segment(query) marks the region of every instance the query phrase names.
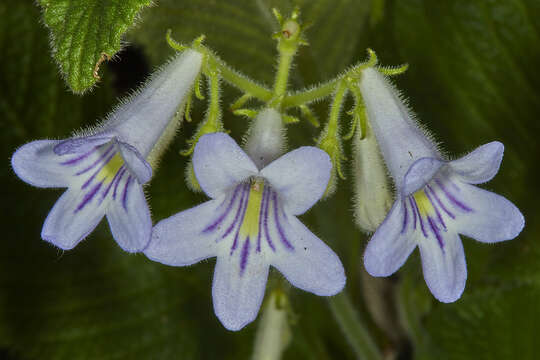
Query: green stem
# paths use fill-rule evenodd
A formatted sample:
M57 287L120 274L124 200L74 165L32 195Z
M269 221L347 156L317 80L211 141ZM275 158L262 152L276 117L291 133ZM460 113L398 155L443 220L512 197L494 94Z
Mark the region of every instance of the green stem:
M327 136L331 137L335 137L338 135L339 125L338 121L344 99L348 89L345 81L339 81L335 94L334 99L332 103L328 122L327 129Z
M210 102L208 112L208 123L217 127L219 120L221 117L221 111L219 101L219 85L220 75L218 71L214 68L212 68L208 75L209 80Z
M228 83L246 94L248 94L264 102L271 100L273 96L273 92L272 91L257 83L240 73L230 67L217 56L214 54L207 48L201 46L199 50L204 52L206 55L208 60L208 64L212 64L215 69L218 70L222 78Z
M353 349L358 359L367 360L382 360L382 356L373 339L370 335L366 327L363 323L358 313L352 304L345 291L335 296L329 298L329 304L333 315L337 322L340 326L346 338Z
M218 62L217 64L223 78L228 83L234 86L243 92L252 96L264 102L269 101L272 97L272 91L269 90L253 81L224 64L225 63Z
M294 93L296 94L287 96L283 99L282 106L284 108L294 107L309 103L326 97L332 94L332 93L340 81L349 78L358 78L362 69L376 65L378 60L374 52L370 49L368 49L368 60L365 62L357 64L345 73L336 77L336 78L316 87Z
M273 91L275 99L279 99L285 95L287 89L287 85L290 71L292 60L296 51L296 47L293 49L280 50L280 55L278 65L278 71L277 73Z
M310 103L319 99L322 99L331 95L335 88L337 84L341 79L341 77L339 77L319 86L312 88L308 90L300 91L293 94L285 97L282 103L282 108L288 108L298 106L304 104Z

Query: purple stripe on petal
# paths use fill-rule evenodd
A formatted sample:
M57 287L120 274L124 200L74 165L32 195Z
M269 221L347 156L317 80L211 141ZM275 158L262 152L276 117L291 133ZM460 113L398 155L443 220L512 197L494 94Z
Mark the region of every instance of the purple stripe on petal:
M92 199L97 192L98 192L102 185L102 182L100 182L94 186L90 191L86 193L83 199L74 212L75 213L76 213L84 208L88 202Z
M405 232L408 222L408 214L407 203L405 199L401 201L403 202L402 203L404 211L403 221L401 233L403 234Z
M277 194L273 190L272 194L274 213L274 217L279 235L280 235L280 239L286 248L293 250L294 248L287 239L284 233L284 231L279 221L278 207Z
M258 233L257 236L257 245L256 252L260 252L261 250L261 240L263 231L262 225L264 213L264 210L267 199L266 200L268 191L266 186L263 191L263 193L260 207L259 212Z
M249 184L246 184L242 185L242 193L240 202L238 206L238 209L235 216L233 221L222 236L222 239L228 236L232 231L240 218L241 215L243 220L243 213L245 213L245 211L244 207L247 208L247 203L249 199L249 194L247 194L249 188ZM240 225L241 227L241 223L240 221ZM245 207L244 205L245 202Z
M416 203L417 202L413 200L412 203L414 206L415 210L418 215L418 218L423 235L427 238L428 236L426 231L424 225L421 214Z
M457 199L446 189L444 185L439 179L434 179L437 184L445 194L448 199L455 205L463 210L467 212L471 212L473 210L461 202Z
M415 231L417 227L417 215L415 203L413 197L409 197L409 202L411 206L412 214L413 212L412 216L414 221L413 227ZM419 214L418 215L419 217Z
M83 189L87 187L97 175L109 162L114 156L116 153L117 152L113 152L101 165L92 175L82 186L81 189Z
M250 242L249 235L246 239L242 248L240 266L240 274L242 275L246 267L249 253L250 246Z
M127 211L127 201L128 189L131 182L133 178L131 175L129 175L126 182L123 193L122 200L122 204L125 210Z
M437 203L443 210L447 215L453 219L455 219L455 215L447 209L438 196L431 186L428 183L427 188L429 192L430 192Z
M113 149L114 147L114 145L110 145L108 149L92 164L86 168L76 173L77 177L78 176L90 170L96 166L98 164L105 158L106 158Z
M234 204L240 189L243 185L238 185L235 189L230 201L225 211L219 217L215 222L206 227L203 231L203 233L211 232L215 230L218 225L220 225L225 218L230 212ZM242 202L242 200L240 200L240 205Z
M239 232L238 230L235 234L235 236L233 242L231 246L230 253L229 255L232 256L237 247L239 234Z
M250 188L249 183L247 186L248 192L245 200L243 205L243 209L241 211L241 216L240 220L236 229L235 237L232 245L230 255L232 255L237 246L238 242L239 235L241 227L242 227L249 200L249 194Z
M117 179L121 174L123 169L124 169L124 165L122 165L113 178L109 184L106 189L102 194L102 197L100 201L103 201L106 197L108 194L108 193Z
M117 190L123 176L126 172L127 171L125 167L124 169L120 171L120 174L114 186L113 195L113 199L116 199Z
M266 194L266 202L264 207L263 224L264 229L267 242L270 248L275 252L275 247L273 243L269 233L268 222L268 217L270 202L270 191L272 190L265 188Z
M86 158L97 150L97 146L89 151L83 154L71 159L60 163L62 165L74 165L78 163L82 160Z
M439 231L439 230L431 217L427 216L429 217L427 218L431 229L435 236L438 241L439 245L442 250L444 250L444 243Z
M438 209L438 208L433 200L433 199L430 194L429 191L424 191L425 193L432 205L435 210L437 217L440 223L444 228L445 230L447 229L442 217Z

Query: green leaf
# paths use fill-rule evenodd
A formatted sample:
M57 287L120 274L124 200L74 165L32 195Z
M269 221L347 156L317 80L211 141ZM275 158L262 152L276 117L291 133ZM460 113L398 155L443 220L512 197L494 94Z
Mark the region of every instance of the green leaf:
M438 307L427 321L427 327L434 343L438 345L439 351L431 354L431 358L435 358L443 360L474 359L479 360L502 360L518 358L525 360L533 360L538 358L538 345L537 335L540 329L540 313L538 309L538 299L540 295L540 288L537 284L497 288L466 295L460 303Z
M273 81L276 51L276 43L271 37L273 31L278 31L278 25L272 14L271 8L276 7L286 16L292 9L291 1L279 0L244 1L240 0L218 1L193 0L189 1L161 0L158 6L149 8L141 13L144 24L129 34L130 39L144 46L154 63L161 64L172 52L165 42L166 29L171 29L173 38L186 44L202 34L206 35L205 43L217 52L219 56L235 68L255 79L270 85ZM293 2L300 5L302 22L314 25L307 30L307 35L310 46L302 47L297 58L299 72L293 72L293 81L297 88L333 77L357 59L353 59L358 37L350 35L359 33L367 17L369 8L366 1L335 0L322 0L314 1L304 0Z
M537 187L533 169L537 169L537 155L540 151L536 135L540 130L538 115L540 111L540 75L535 70L540 62L540 48L535 45L540 38L540 28L535 20L540 14L539 2L531 0L469 0L446 1L413 0L387 2L384 20L369 31L372 46L383 64L410 63L409 71L394 81L408 98L421 123L432 131L454 158L486 142L498 140L505 144L505 156L499 173L491 183L481 186L508 198L520 208L526 219L526 229L515 240L490 246L462 236L467 260L468 278L464 296L453 305L438 303L428 292L422 276L419 262L408 261L407 271L403 271L402 305L417 359L460 359L514 358L521 355L520 346L524 346L526 356L531 334L540 330L528 323L526 313L534 320L539 313L531 297L526 294L528 286L535 287L540 278L538 228L534 223L538 198L530 192ZM485 350L489 347L500 352L501 357L488 350L483 356L476 348ZM426 308L424 293L431 298L431 306ZM516 325L510 325L511 315L518 318Z
M44 23L49 26L53 56L60 68L62 74L72 91L78 93L86 91L99 80L99 69L101 64L115 55L121 48L121 37L135 21L137 15L141 8L150 4L151 0L39 0L39 4L42 6Z

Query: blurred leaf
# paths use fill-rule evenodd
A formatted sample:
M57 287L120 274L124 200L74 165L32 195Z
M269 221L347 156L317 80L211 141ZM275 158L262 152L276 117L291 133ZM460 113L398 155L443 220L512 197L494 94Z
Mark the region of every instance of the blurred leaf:
M306 31L310 46L302 48L297 59L299 72L293 72L293 78L297 87L331 78L351 64L356 44L355 34L360 32L366 18L369 7L368 1L342 0L337 1L331 0L307 1L269 0L245 1L241 0L219 1L194 0L189 1L161 0L158 6L146 9L141 13L144 24L129 34L129 38L145 47L153 61L158 64L164 61L172 52L165 42L166 29L172 29L172 35L176 40L188 44L202 33L206 35L205 41L218 55L235 68L252 77L269 85L273 82L276 51L275 42L271 37L272 32L277 31L277 23L272 14L271 9L276 6L284 16L288 16L294 4L300 5L302 22L314 25Z
M137 14L141 8L150 4L152 0L38 0L43 9L43 18L50 31L52 51L54 58L58 64L62 74L71 89L75 92L84 92L99 80L99 68L102 63L115 55L121 49L121 37L134 22Z
M431 358L436 358L444 360L471 359L483 360L512 359L518 358L525 360L538 359L537 337L540 319L540 313L538 309L538 299L540 295L540 286L536 285L529 285L513 286L487 290L466 295L459 303L443 306L439 306L429 318L427 324L428 331L439 348L439 353L431 353Z
M414 255L403 269L400 296L417 356L426 359L489 358L477 352L478 348L496 359L495 348L508 358L531 355L531 337L539 331L536 301L540 277L538 227L534 225L538 195L534 171L540 149L535 137L540 129L540 72L535 70L540 62L539 31L540 2L532 0L374 1L378 8L369 10L370 1L339 0L289 1L284 0L228 1L202 0L183 1L163 0L141 12L141 23L128 37L142 48L155 66L174 53L163 40L168 27L177 40L188 43L203 32L208 45L233 67L271 86L275 63L275 44L269 35L276 30L270 7L278 7L286 15L296 3L301 4L302 18L314 24L306 33L311 46L302 48L296 59L291 88L296 89L328 79L364 57L367 46L376 50L383 64L410 63L410 70L396 81L420 117L452 153L462 153L490 140L500 140L506 144L506 154L500 174L487 187L513 200L524 211L528 224L524 233L515 241L489 246L464 238L469 274L465 296L453 305L436 303L424 284L418 255ZM38 238L44 218L61 192L33 188L17 180L6 163L16 147L36 138L62 138L78 127L91 124L111 109L115 95L110 89L109 76L93 93L81 98L67 92L50 57L46 35L39 23L39 10L29 2L0 3L0 97L2 156L6 162L0 177L3 189L4 246L0 258L0 347L8 350L8 355L27 359L150 359L239 359L248 358L252 350L255 324L236 334L225 331L213 313L211 291L213 260L188 268L173 268L150 262L144 256L121 253L105 224L71 252L60 252ZM347 272L347 290L359 310L363 309L357 272L366 238L352 224L351 183L342 181L335 196L317 205L301 219L340 255ZM354 355L328 309L325 299L291 288L291 303L297 316L291 344L283 358L352 359ZM143 2L125 2L129 12L110 17L111 27L92 21L98 12L119 8L121 2L74 2L64 24L75 26L78 18L88 35L88 42L83 45L81 32L74 37L89 51L84 61L79 58L79 85L92 86L92 73L102 51L95 37L107 30L117 38L101 34L113 45L132 22ZM183 123L180 137L166 154L148 190L155 221L206 200L185 190L183 174L187 159L177 155L197 123ZM310 143L317 130L296 125L288 127L291 147ZM227 126L239 140L247 122L224 112ZM320 121L325 123L327 103L314 106ZM201 118L206 101L197 101L193 119ZM223 104L229 104L237 93L225 89ZM56 1L48 9L59 9L58 17L68 14ZM389 343L380 332L374 331L383 347ZM51 32L63 32L63 24L55 23ZM93 3L95 12L82 11ZM372 24L365 23L371 13Z
M493 181L483 187L507 197L521 209L526 218L526 229L515 240L491 246L463 237L467 260L469 277L463 298L450 305L439 303L431 297L434 312L427 311L422 294L427 292L419 263L415 269L403 272L405 285L402 292L402 301L416 349L415 357L425 359L441 357L445 359L493 358L513 358L520 354L519 345L523 345L527 355L528 334L539 332L538 322L527 322L523 328L508 326L513 313L525 322L527 312L533 318L539 314L523 287L536 285L540 279L538 229L535 225L538 194L531 195L531 189L536 188L536 178L531 175L537 165L537 155L540 151L536 135L540 130L540 124L537 120L540 112L540 75L535 70L540 62L540 28L535 20L540 16L540 4L533 0L474 0L439 1L419 0L387 1L384 20L371 30L368 35L383 64L410 63L408 73L395 81L408 97L421 122L429 128L454 157L489 141L498 140L506 145L505 157L499 173ZM486 350L487 344L493 349L501 349L500 357L488 350L482 356L475 347ZM509 334L523 334L523 339L517 340ZM481 307L478 317L468 313ZM486 298L497 292L492 301ZM438 347L441 354L433 353ZM427 322L427 331L422 325ZM504 333L510 336L503 340Z
M16 147L36 138L64 138L77 128L93 123L110 109L115 96L106 84L84 98L68 93L62 80L58 78L55 66L48 56L48 40L39 22L39 9L29 2L4 3L0 5L0 48L4 51L0 61L0 111L3 115L0 134L2 158L4 162L1 178L3 188L10 190L3 192L2 211L4 231L3 251L0 256L0 347L9 349L9 355L26 359L151 358L176 358L180 352L185 359L196 358L198 343L192 339L200 335L196 323L206 320L217 328L217 322L208 310L212 306L208 298L205 303L198 297L195 306L189 306L191 319L186 319L183 303L198 292L191 279L183 286L177 286L185 273L163 271L164 267L149 262L142 256L128 256L119 249L104 227L99 228L74 251L65 253L54 248L40 239L40 230L45 217L62 191L33 188L17 179L10 169L8 161ZM201 271L208 279L208 267L202 266ZM201 314L196 305L202 303L206 306Z

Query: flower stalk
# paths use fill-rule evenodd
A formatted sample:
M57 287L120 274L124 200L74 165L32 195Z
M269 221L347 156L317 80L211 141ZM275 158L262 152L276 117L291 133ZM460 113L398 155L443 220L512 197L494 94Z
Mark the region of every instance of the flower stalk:
M324 197L329 196L336 190L337 178L345 179L342 169L341 164L344 159L342 144L339 132L339 118L344 100L348 90L348 87L346 81L340 81L335 92L330 111L329 119L317 142L317 146L329 154L333 165L331 177Z
M382 360L383 358L374 340L370 335L366 326L365 326L347 294L343 292L328 299L329 306L336 321L339 325L342 331L355 353L358 359L369 360Z

